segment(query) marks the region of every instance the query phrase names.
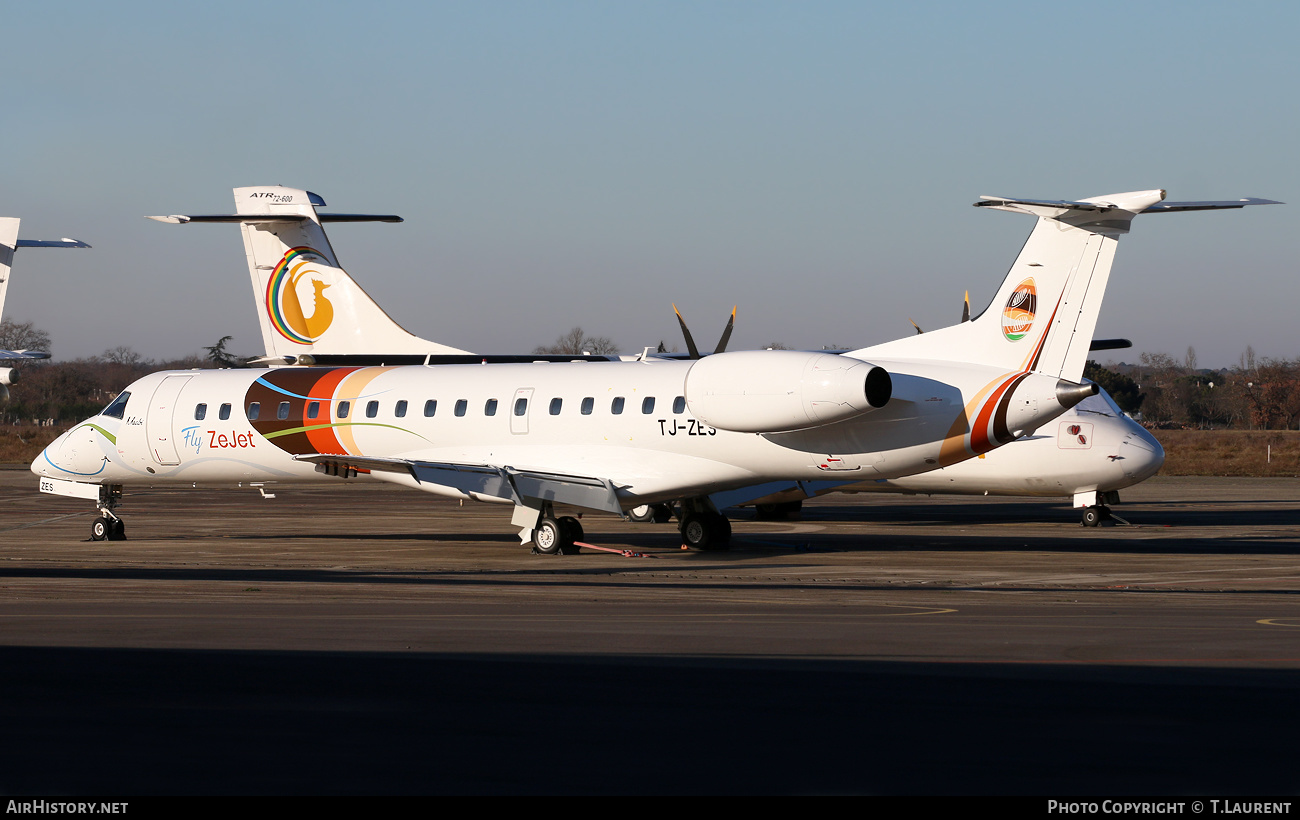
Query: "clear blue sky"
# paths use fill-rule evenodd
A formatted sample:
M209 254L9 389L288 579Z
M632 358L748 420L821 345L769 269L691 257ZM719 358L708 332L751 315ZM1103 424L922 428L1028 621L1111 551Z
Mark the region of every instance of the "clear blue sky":
M963 289L983 308L1030 229L1030 218L970 208L980 194L1066 199L1163 186L1172 200L1263 196L1293 204L1239 211L1146 217L1121 243L1098 333L1133 338L1136 350L1181 357L1193 345L1202 366L1231 366L1248 344L1261 356L1298 357L1295 224L1300 215L1297 162L1300 5L1287 3L1179 3L545 2L468 3L43 3L6 6L2 215L21 217L26 238L84 238L94 251L20 251L6 314L50 330L58 358L84 356L125 344L154 359L185 355L232 333L237 353L261 351L241 243L234 226L169 226L143 220L145 214L230 212L233 186L277 183L316 191L339 211L399 213L405 224L332 226L331 237L344 266L409 331L482 353L526 351L577 325L630 351L679 337L669 303L677 302L703 344L713 344L733 303L740 306L733 350L779 340L798 348L880 342L958 319Z

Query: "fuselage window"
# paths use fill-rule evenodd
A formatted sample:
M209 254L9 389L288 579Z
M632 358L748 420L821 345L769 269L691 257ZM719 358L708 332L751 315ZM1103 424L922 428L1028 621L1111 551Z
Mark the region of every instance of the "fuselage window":
M623 413L624 403L624 397L616 397L612 400L611 409L611 413L616 415Z
M231 408L231 404L227 403L223 403L219 409L219 420L227 420L230 418Z
M408 404L407 400L400 400L396 403L394 413L396 418L404 418L407 412Z
M101 415L119 419L123 418L126 405L130 396L130 392L122 392L102 411Z
M424 417L431 417L435 415L438 401L430 399L425 402L424 409Z
M378 400L372 400L367 403L366 410L366 418L373 418L377 417L379 405Z
M559 415L562 408L562 399L557 397L552 399L549 406L549 411L550 415Z
M674 399L673 408L673 414L680 414L685 411L686 403L684 396L678 396Z
M516 399L513 412L515 416L524 416L527 411L527 398L520 398Z
M594 397L586 397L581 401L580 412L584 415L590 415L594 408Z
M307 419L312 420L316 419L319 415L320 403L319 401L313 401L308 404L307 411Z
M496 414L498 402L496 399L488 399L485 404L484 412L486 416L493 416Z
M257 420L260 414L260 402L251 402L248 407L247 412L247 417L250 421Z
M289 418L290 410L290 403L286 401L287 402L280 402L277 409L277 419L282 420L286 420Z
M467 406L467 400L461 399L456 402L454 413L456 417L462 417L466 414Z
M655 397L644 397L642 405L642 414L653 414L655 403Z
M196 405L195 414L194 416L195 420L203 420L206 415L207 407L206 403L201 403Z
M337 418L343 419L347 418L350 411L350 401L342 401L338 403Z

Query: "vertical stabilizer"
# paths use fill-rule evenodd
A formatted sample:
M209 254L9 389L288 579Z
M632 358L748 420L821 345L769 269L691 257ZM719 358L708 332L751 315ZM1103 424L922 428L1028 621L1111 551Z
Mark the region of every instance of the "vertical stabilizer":
M240 224L266 355L291 361L315 355L442 355L468 352L416 337L397 324L341 267L321 223L371 221L401 222L400 216L318 213L317 208L326 204L320 196L304 190L273 186L234 188L236 215L150 217L167 223L227 222Z
M19 230L20 218L0 218L0 319L3 319L3 311L13 260L14 252L17 246L17 237Z
M975 205L1035 215L1039 219L988 308L971 321L856 352L869 356L940 358L997 366L1012 371L1035 372L1076 382L1080 381L1112 265L1118 237L1127 232L1134 216L1164 199L1164 191L1156 190L1111 195L1076 201L1017 200L985 197Z

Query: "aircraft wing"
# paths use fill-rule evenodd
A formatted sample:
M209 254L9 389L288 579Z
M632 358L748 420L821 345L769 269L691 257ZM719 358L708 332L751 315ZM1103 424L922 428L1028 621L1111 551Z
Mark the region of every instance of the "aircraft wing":
M502 465L472 464L333 454L294 455L295 460L316 463L318 471L333 475L346 476L360 470L408 474L418 482L451 487L467 494L499 498L520 505L526 499L534 499L623 514L613 482L604 478L522 470Z
M43 352L24 350L13 351L7 350L0 350L0 360L38 360L51 358L51 354Z

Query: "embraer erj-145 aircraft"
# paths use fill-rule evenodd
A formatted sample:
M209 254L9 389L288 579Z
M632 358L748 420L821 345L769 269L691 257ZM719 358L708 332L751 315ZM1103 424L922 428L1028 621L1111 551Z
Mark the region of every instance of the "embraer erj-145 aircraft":
M703 549L727 543L731 527L708 499L716 492L780 480L895 478L955 464L1030 433L1097 391L1096 385L1079 383L1118 239L1141 212L1237 207L1264 202L1163 203L1164 191L1144 191L1069 202L984 198L978 205L1034 215L1038 222L987 312L967 323L842 355L786 351L726 352L694 361L387 366L164 372L139 379L105 409L52 443L33 464L43 491L96 500L104 515L95 522L94 537L122 537L122 523L113 511L124 485L176 482L229 482L369 476L449 496L511 503L521 539L543 553L568 551L583 535L576 519L556 516L557 503L617 513L641 504L680 500L685 543ZM338 266L315 217L289 196L253 228L281 245L270 283L314 270L325 284Z
M78 240L66 238L59 240L18 240L20 218L0 218L0 318L2 318L4 305L12 269L14 252L18 248L52 247L63 248L89 248L89 245ZM17 361L47 359L51 356L46 352L26 350L8 350L0 349L0 361ZM18 371L9 367L0 367L0 402L8 398L8 386L17 382Z
M173 224L240 222L266 356L257 362L281 365L307 363L338 364L459 363L479 361L530 361L536 356L477 356L411 335L388 316L343 269L333 268L327 281L319 269L303 261L279 267L283 244L259 223L284 201L297 202L297 216L322 222L318 247L327 242L322 223L347 221L401 222L397 215L333 214L316 210L326 204L319 195L303 190L264 186L234 189L236 215L150 217ZM1119 410L1103 390L1063 414L1052 426L1005 447L941 469L896 479L872 479L846 484L836 481L777 483L735 490L713 497L714 505L754 504L762 516L797 509L805 498L834 491L1066 497L1083 511L1083 524L1094 526L1109 515L1109 504L1118 503L1118 491L1156 474L1165 457L1159 442ZM641 505L627 511L632 520L667 522L674 514L669 504ZM692 360L701 357L686 323L673 306ZM1090 351L1127 346L1127 340L1092 340ZM724 352L735 321L734 308L714 353ZM547 356L548 360L615 360L620 357ZM963 305L962 322L970 321L968 293ZM305 306L310 307L310 320L319 330L308 332Z

